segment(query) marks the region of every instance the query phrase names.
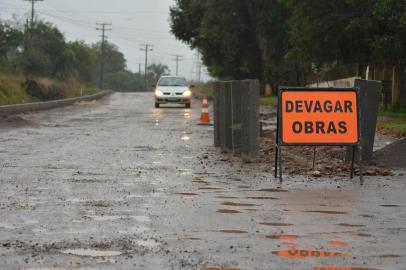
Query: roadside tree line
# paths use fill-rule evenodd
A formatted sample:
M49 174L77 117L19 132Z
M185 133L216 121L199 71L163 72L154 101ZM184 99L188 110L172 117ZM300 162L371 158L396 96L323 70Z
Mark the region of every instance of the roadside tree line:
M101 62L102 61L101 50L101 42L93 44L88 44L83 41L67 41L63 33L55 26L48 22L40 21L36 21L32 24L22 24L18 22L8 22L0 21L0 72L12 74L23 74L28 78L43 77L50 78L62 81L73 80L95 87L99 86ZM104 48L105 54L104 58L105 88L121 91L145 91L145 75L133 72L127 68L126 59L124 55L117 46L112 43L106 41ZM168 72L168 67L160 64L156 64L148 66L147 80L150 82L154 81L161 75Z
M406 0L333 0L327 1L305 0L298 1L292 0L219 0L177 0L171 11L171 27L174 35L202 53L204 62L212 76L222 79L260 78L264 85L266 94L275 93L277 85L285 83L305 84L308 76L322 71L326 71L342 65L358 63L364 71L368 65L383 64L393 69L394 76L403 77L406 65ZM405 103L406 93L399 93Z

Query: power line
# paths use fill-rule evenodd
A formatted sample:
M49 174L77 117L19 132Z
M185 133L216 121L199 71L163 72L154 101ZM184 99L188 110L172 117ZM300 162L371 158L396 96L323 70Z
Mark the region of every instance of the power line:
M173 60L176 62L176 76L178 76L178 72L179 62L182 61L183 61L183 56L181 55L177 55L178 54L174 55L171 55L176 58L172 59Z
M37 2L41 2L45 0L22 0L24 1L31 2L31 27L33 27L34 20L35 16L35 3Z
M101 31L102 31L102 36L101 34L102 39L101 46L101 58L100 77L100 89L103 89L104 87L104 73L105 55L105 39L107 38L105 34L106 31L112 31L112 29L107 27L113 25L110 23L95 23L100 27L96 27L96 30Z
M153 51L153 45L149 44L142 44L140 50L145 52L145 75L144 73L145 81L145 92L148 89L147 74L148 56L148 53L151 51Z

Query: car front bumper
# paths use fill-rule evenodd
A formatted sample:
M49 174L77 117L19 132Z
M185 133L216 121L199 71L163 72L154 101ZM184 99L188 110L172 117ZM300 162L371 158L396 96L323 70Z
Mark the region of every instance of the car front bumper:
M171 103L184 104L188 104L191 102L191 98L189 97L168 97L162 96L164 97L155 97L155 102L161 104Z

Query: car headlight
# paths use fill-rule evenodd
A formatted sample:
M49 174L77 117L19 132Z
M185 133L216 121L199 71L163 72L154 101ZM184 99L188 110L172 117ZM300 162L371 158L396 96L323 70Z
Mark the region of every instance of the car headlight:
M162 97L163 96L163 92L159 90L155 90L155 95L158 97Z
M190 90L186 90L183 94L184 97L190 97L192 93L191 92Z

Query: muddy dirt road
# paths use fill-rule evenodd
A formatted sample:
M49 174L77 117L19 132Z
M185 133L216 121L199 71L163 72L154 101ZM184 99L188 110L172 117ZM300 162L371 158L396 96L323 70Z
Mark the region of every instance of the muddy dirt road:
M118 93L102 101L80 104L67 108L20 116L0 128L0 269L279 269L406 269L406 181L402 172L397 172L397 176L366 178L366 186L360 187L357 179L286 177L284 185L280 188L270 173L263 170L267 165L243 164L220 153L212 147L212 127L196 126L200 112L200 103L193 104L193 109L175 108L153 109L153 100L151 94L122 94Z

